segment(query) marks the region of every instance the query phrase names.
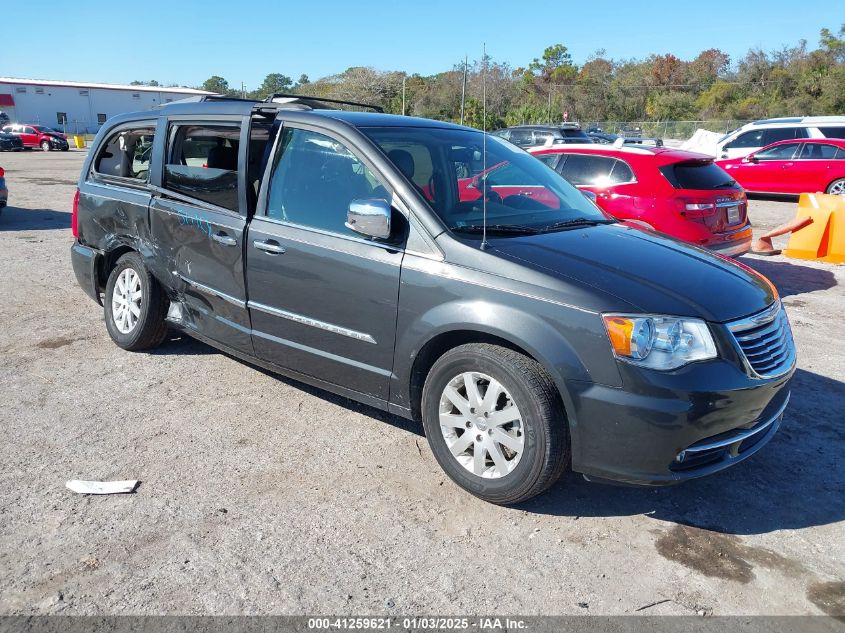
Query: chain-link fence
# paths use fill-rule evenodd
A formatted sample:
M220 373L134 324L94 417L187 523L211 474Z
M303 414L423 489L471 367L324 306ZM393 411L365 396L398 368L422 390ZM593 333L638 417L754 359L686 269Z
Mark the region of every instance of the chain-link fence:
M698 121L603 121L581 122L582 129L595 129L624 136L633 136L652 137L682 141L690 138L698 128L722 134L726 134L750 122L749 120L700 120Z

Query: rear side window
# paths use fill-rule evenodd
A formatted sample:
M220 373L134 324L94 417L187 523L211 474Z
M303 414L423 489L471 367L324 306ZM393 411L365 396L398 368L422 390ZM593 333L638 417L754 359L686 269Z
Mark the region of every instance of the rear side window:
M739 185L723 170L711 161L688 161L663 166L658 169L667 178L674 188L679 189L710 190L731 188L740 189Z
M608 157L577 154L567 154L564 162L558 166L558 171L572 184L578 186L605 186L611 183L610 175L617 160Z
M801 127L790 127L786 128L772 128L764 131L763 140L763 145L768 145L780 141L785 140L806 138L807 134L806 129Z
M621 184L635 181L635 177L633 171L627 163L621 160L617 159L610 174L610 184Z
M805 143L799 156L799 159L806 160L833 159L837 156L837 152L838 148L836 146L819 143Z
M154 137L154 126L148 127L138 127L121 130L111 135L102 146L97 155L92 170L99 175L126 179L130 181L136 181L147 182Z
M822 134L827 138L845 139L845 127L820 127L819 129Z
M165 166L164 185L166 189L236 212L239 208L238 162L240 125L178 125L171 125L169 135L170 142L167 153L168 159Z

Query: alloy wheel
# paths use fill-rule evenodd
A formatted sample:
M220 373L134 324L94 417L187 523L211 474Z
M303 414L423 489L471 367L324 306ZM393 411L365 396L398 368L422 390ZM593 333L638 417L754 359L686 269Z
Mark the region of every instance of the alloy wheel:
M465 372L451 379L442 392L439 405L439 420L441 432L451 455L468 471L481 478L495 479L503 477L512 472L519 462L525 446L525 430L521 414L511 395L495 378L480 372Z
M142 296L141 279L134 269L126 268L120 273L114 286L112 297L112 314L115 325L122 334L128 334L135 328L140 317Z

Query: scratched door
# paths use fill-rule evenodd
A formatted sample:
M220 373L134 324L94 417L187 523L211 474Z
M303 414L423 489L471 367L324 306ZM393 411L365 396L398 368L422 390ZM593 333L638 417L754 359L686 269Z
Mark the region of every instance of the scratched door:
M238 163L242 161L241 122L216 120L212 122L183 121L171 122L167 136L168 142L161 186L155 188L150 210L150 228L158 260L166 263L172 284L183 301L183 325L234 348L251 353L252 349L245 299L242 244L246 214L242 205L244 177Z

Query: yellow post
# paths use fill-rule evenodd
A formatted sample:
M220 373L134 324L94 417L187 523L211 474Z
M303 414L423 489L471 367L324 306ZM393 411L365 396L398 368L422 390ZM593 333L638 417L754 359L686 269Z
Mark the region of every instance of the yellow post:
M85 148L85 137L81 135L74 135L74 140L75 146L77 149L81 149Z

